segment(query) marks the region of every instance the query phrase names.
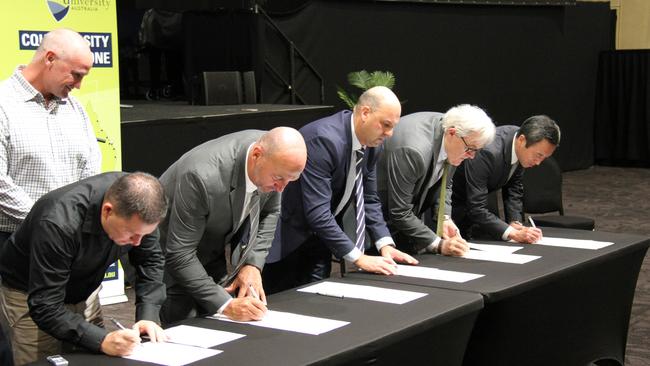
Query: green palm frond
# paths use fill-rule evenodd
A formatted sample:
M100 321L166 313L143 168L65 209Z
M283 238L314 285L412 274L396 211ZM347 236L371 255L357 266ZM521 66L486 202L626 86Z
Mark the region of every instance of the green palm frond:
M349 84L358 88L364 91L376 86L384 86L392 89L397 81L394 74L389 71L377 71L369 72L365 70L350 72L347 76ZM351 108L355 105L358 98L357 95L349 94L342 88L337 86L337 94L340 99Z
M371 82L371 76L365 69L360 71L350 72L348 75L348 82L352 85L357 87L365 91L369 88L368 86Z
M385 71L375 71L370 74L370 82L373 84L368 87L380 86L384 86L390 89L394 88L395 82L395 76L391 72Z
M337 94L340 99L347 105L349 109L353 109L354 105L355 105L358 98L357 96L353 94L349 94L343 89L339 86L337 86Z

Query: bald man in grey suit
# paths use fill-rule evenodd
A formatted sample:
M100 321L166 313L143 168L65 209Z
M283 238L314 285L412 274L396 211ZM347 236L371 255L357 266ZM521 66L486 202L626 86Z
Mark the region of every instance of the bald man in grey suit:
M221 313L235 320L257 320L262 318L266 310L261 273L275 230L280 208L280 193L289 182L298 179L306 163L306 150L303 138L297 130L280 126L267 133L252 130L235 133L204 143L185 154L164 173L160 179L170 200L170 212L160 227L162 244L166 254L165 282L167 286L167 299L161 309L161 321L166 324L198 315ZM231 254L230 267L227 263L226 250L229 245Z
M385 219L399 248L410 253L416 253L424 249L430 252L448 255L463 255L468 249L467 244L458 233L456 226L449 218L451 214L451 189L454 169L465 159L473 158L476 152L493 138L495 128L490 118L480 108L469 105L462 105L452 108L444 114L435 112L422 112L403 116L394 131L392 138L386 141L384 153L379 162L377 175L378 191ZM447 188L445 198L445 220L441 237L425 223L424 215L428 209L434 208L433 213L435 219L441 189L444 184ZM447 179L443 181L444 165L448 165Z

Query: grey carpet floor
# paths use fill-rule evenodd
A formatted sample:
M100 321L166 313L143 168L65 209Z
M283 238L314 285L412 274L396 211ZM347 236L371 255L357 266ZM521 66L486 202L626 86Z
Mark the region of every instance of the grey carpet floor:
M602 231L635 233L650 236L650 169L616 168L595 166L589 169L563 173L563 197L566 214L588 216L596 219L596 230ZM625 365L630 366L650 366L650 256L646 256L638 279L629 329ZM130 302L103 307L105 316L112 316L129 325L133 322L134 310L133 290L127 290ZM107 328L111 329L112 324L108 323Z

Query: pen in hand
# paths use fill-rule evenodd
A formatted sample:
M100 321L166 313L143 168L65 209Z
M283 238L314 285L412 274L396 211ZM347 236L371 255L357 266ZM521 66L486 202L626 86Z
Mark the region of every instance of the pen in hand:
M528 219L530 223L533 228L536 228L536 226L531 216L528 216Z
M261 301L261 299L259 295L255 289L252 285L253 284L249 284L249 291L251 296L256 299ZM264 303L262 304L267 305L267 302L265 301L262 302Z
M113 322L120 330L124 330L128 329L126 328L119 322L116 319L111 317L112 318L109 318L111 322Z
M258 300L260 299L258 294L252 285L253 284L249 284L249 291L252 297Z
M112 318L109 318L111 322L113 322L115 326L116 326L121 330L128 330L128 328L124 327L120 322L115 319L116 318L110 317ZM142 343L139 343L140 346L143 346Z

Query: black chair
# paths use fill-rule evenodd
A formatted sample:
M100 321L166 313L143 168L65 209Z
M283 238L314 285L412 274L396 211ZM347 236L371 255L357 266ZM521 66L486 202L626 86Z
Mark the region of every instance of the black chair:
M559 215L552 215L534 216L532 217L537 226L543 226L589 230L594 230L595 226L594 220L588 217L564 215L564 211L562 197L562 173L558 163L552 156L543 161L539 166L531 168L525 170L523 181L524 190L523 199L523 208L525 213L532 214L542 214L554 212L559 212Z

